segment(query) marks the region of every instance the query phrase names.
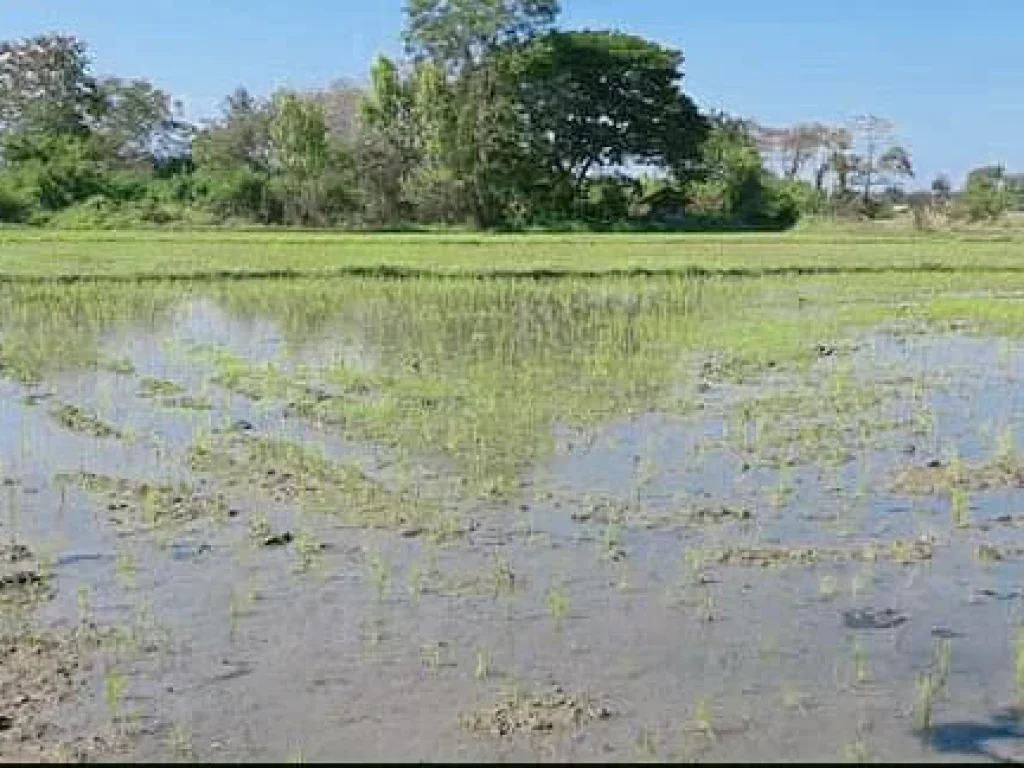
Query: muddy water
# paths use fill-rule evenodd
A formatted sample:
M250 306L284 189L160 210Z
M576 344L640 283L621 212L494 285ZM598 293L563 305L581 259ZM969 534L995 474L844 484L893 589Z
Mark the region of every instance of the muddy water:
M85 610L99 624L141 628L142 648L91 670L86 690L54 711L60 734L119 731L123 755L143 760L638 760L1020 759L1024 732L1015 715L1023 557L1007 550L1003 559L978 558L979 545L1024 546L1022 491L1012 482L968 494L957 522L950 493L907 495L892 488L895 472L960 457L969 466L989 460L1002 444L1024 445L1024 347L1012 341L947 333L909 334L892 327L849 329L847 344L798 368L780 367L738 380L710 377L686 410L610 406L583 427L567 419L550 424L553 451L524 464L509 497L456 499L445 492L461 465L440 446L421 457L422 492L462 515L466 534L439 542L393 529L355 527L298 499L275 499L256 484L206 476L207 489L226 496L235 515L162 527L129 525L128 514L68 478L84 472L153 484L201 480L186 458L195 440L225 433L299 441L390 483L400 462L393 447L359 441L341 425L293 415L276 396L252 398L219 385L211 349L312 378L328 362L370 372L409 351L370 321L401 317L406 332L426 350L422 364L478 358L512 376L531 350L550 357L612 353L579 328L523 323L527 311L479 319L491 337L471 329L480 308L445 299L458 322L438 327L409 315L415 292L369 297L339 287L337 307L327 310L313 333L282 317L243 310L219 293L184 289L161 322L141 326L128 314L95 337L102 356L129 362L121 371L57 363L35 384L0 382L0 465L6 478L0 533L51 557L58 590L37 614L41 626L71 627ZM100 438L63 427L49 413L54 403L70 403L119 428L123 437ZM144 376L170 380L208 401L209 409L168 407L139 392ZM266 547L250 533L256 521L325 545L304 561L299 543ZM948 643L947 683L931 699L929 728L920 730L919 681L943 668L943 641ZM519 720L495 712L516 691L516 712L557 687L567 695ZM701 370L697 355L668 339L658 353L680 372ZM583 322L611 329L634 309L597 302ZM113 706L105 695L111 668L127 678L124 694ZM845 380L877 399L833 395ZM818 442L785 438L819 423ZM491 360L486 346L500 338L507 346ZM758 421L745 425L741 415L751 401ZM574 381L540 379L546 387L571 387Z

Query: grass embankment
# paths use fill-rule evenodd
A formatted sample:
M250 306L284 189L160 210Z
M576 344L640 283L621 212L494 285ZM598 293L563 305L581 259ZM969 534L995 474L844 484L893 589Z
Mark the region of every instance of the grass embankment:
M819 232L775 234L525 235L477 234L350 234L292 231L52 231L0 229L0 280L155 279L190 279L246 277L457 275L486 277L519 276L548 277L627 274L640 275L769 275L932 271L973 272L1024 270L1024 235L858 235Z

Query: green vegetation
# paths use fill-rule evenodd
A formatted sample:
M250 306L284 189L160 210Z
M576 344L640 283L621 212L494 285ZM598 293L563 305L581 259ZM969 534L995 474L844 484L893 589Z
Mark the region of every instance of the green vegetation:
M226 98L219 118L196 125L181 119L170 96L145 80L95 75L87 44L73 35L49 34L0 44L0 221L68 228L269 224L312 227L393 228L432 226L492 229L785 229L807 214L885 217L906 198L902 184L914 174L910 152L897 141L893 124L877 116L856 116L845 126L802 123L778 129L711 110L703 114L683 89L683 52L616 30L576 30L556 27L561 8L557 0L480 4L417 0L406 4L405 59L377 58L365 86L343 81L311 93L282 90L261 98L240 87ZM914 204L922 227L941 214L976 220L994 218L1022 199L1020 177L997 169L978 169L956 201L946 181Z
M812 276L816 274L899 272L900 286L881 286L884 295L899 297L904 286L911 290L930 272L949 275L945 282L968 288L992 283L990 272L1019 270L1024 256L1024 238L984 236L966 237L852 236L809 232L805 234L667 235L343 235L323 233L221 232L51 232L27 230L0 230L0 281L42 280L68 282L96 279L125 281L245 277L284 278L308 276L394 277L441 276L535 277L640 276ZM964 305L978 305L979 310L1017 312L1015 305L945 297L939 306L947 314ZM152 307L135 307L137 323L148 313L156 321L164 293L151 292L142 296ZM90 327L117 310L96 306L83 313L78 324ZM61 291L52 291L56 311L63 311ZM30 311L25 301L19 301L15 311ZM72 345L72 338L42 343Z
M316 233L61 233L25 229L8 231L0 261L0 372L12 394L5 415L26 426L3 449L4 530L48 523L52 507L115 545L91 567L103 580L80 590L80 625L88 626L115 604L165 589L154 602L186 624L194 647L216 650L193 673L215 687L249 670L224 668L223 642L278 676L308 670L296 684L328 692L344 654L343 680L365 691L347 727L374 729L378 715L431 718L449 729L468 707L466 755L493 754L493 739L520 738L514 748L558 756L559 732L595 729L597 754L577 739L578 756L728 755L738 732L760 728L760 706L812 743L802 754L904 752L912 730L940 732L951 686L952 640L963 625L933 626L934 660L923 672L918 609L951 572L970 583L972 613L990 620L1014 591L972 583L978 573L993 582L1020 565L1020 512L1002 499L1023 485L1013 411L959 409L981 383L998 399L1018 383L1022 240L937 237L840 238L812 231L778 235L531 235L365 236ZM171 684L202 717L164 739L174 752L197 758L231 720L208 709L172 668L140 669L129 688ZM581 696L515 694L484 710L470 703L528 668L524 691L573 671L575 689L613 689L627 724ZM27 595L78 577L59 560L79 544L56 545L49 569L18 559L0 593ZM126 727L125 663L115 662L109 679L95 681L94 698ZM903 702L905 716L852 725L866 698ZM86 434L102 434L108 413L135 439L79 441L49 420ZM414 683L421 713L397 712L389 687ZM202 396L209 414L161 410L192 392ZM271 707L259 681L252 677L254 708ZM311 755L327 753L316 733L301 736ZM821 644L819 632L834 639L840 620L847 642ZM970 353L995 363L963 370ZM1021 663L1009 643L998 664ZM155 646L141 630L124 643ZM222 271L261 279L213 279Z

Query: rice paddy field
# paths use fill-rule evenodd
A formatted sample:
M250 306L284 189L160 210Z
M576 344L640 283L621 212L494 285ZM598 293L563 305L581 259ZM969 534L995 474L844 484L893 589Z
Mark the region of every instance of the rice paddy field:
M475 236L266 233L65 233L0 230L0 760L855 761L1018 760L1024 749L1024 238L788 235Z

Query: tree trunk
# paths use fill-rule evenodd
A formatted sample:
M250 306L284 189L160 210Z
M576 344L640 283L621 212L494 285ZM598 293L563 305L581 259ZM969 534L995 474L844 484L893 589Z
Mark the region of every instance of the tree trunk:
M820 195L824 189L824 182L828 169L827 164L823 163L817 168L815 175L815 189Z

